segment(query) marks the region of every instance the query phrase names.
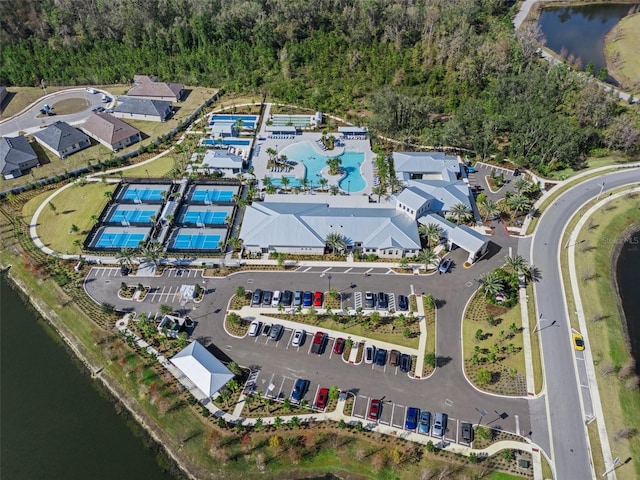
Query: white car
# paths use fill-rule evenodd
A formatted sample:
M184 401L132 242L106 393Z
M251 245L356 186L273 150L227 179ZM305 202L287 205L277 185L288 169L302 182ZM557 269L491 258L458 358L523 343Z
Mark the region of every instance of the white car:
M275 291L274 291L271 304L272 307L277 308L280 303L282 299L282 295L281 291L277 290Z
M97 92L98 91L92 88L88 87L87 86L86 91L91 94L96 94Z
M304 340L305 336L305 331L301 329L296 329L293 335L291 344L293 347L297 347L301 346Z
M365 364L373 364L375 357L376 350L375 346L371 345L366 345L365 348L364 356L364 360Z
M257 320L253 320L250 325L248 333L249 336L254 337L258 336L260 333L262 325L262 322L261 322Z

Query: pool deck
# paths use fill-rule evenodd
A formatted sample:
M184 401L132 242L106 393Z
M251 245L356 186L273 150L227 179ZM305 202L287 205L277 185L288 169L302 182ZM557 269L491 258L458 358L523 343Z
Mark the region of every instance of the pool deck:
M289 177L301 178L305 177L306 171L304 164L299 162L289 171L277 172L267 168L269 157L267 150L271 148L279 152L291 145L306 141L310 142L319 154L327 156L339 156L346 150L364 153L365 159L360 168L360 172L367 184L364 190L353 193L358 195L371 192L373 185L373 174L375 155L372 151L369 140L343 140L344 147L338 147L331 151L323 151L316 142L322 138L322 132L304 132L296 134L293 139L269 138L270 133L266 131L266 120L265 120L256 134L255 144L251 159L251 164L254 169L254 173L257 179L261 180L266 176L276 179L284 176ZM329 180L329 185L336 185L336 177L331 177L327 175L322 175ZM267 105L263 119L269 118L270 105ZM331 132L337 139L342 137L340 133ZM317 186L317 180L313 178L313 184ZM296 159L288 158L292 161Z

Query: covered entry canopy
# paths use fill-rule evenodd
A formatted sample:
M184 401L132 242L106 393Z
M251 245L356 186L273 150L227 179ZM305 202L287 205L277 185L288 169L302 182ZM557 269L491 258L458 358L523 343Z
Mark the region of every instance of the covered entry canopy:
M219 361L219 360L197 341L193 341L190 345L185 348L169 360L192 381L196 386L200 390L209 398L235 376Z

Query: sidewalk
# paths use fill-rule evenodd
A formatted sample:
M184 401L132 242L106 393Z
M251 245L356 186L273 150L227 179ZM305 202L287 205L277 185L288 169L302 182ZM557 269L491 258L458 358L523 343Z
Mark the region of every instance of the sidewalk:
M519 288L519 298L521 310L521 315L525 364L527 392L529 396L536 396L533 366L531 340L531 333L529 323L528 305L527 302L526 288Z

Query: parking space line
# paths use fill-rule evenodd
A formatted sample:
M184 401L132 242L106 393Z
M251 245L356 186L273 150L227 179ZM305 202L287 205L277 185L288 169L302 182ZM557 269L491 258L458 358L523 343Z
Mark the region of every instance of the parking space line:
M279 398L286 379L288 377L284 377L283 375L283 378L277 395L276 398Z
M317 388L312 400L309 402L311 407L314 407L315 405L315 399L317 398L320 387L320 384L318 384Z
M351 267L347 269L342 273L349 273L353 268L354 267Z
M304 270L303 271L303 272L307 272L312 269L312 267L308 267Z
M309 343L309 347L307 352L308 356L311 352L311 349L313 345L313 341L312 339Z

